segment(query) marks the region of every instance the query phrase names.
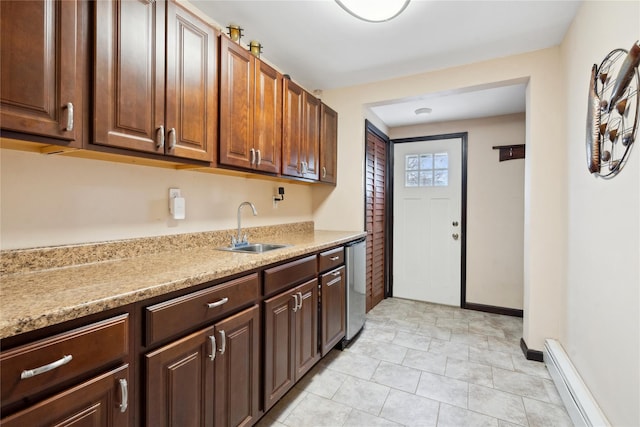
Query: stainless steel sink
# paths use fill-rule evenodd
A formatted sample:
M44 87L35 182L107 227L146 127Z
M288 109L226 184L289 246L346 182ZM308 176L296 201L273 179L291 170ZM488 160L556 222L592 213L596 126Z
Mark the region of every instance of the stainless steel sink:
M218 248L221 250L234 252L247 253L262 253L291 246L292 245L280 244L258 243L253 243L242 246L234 247L226 247Z

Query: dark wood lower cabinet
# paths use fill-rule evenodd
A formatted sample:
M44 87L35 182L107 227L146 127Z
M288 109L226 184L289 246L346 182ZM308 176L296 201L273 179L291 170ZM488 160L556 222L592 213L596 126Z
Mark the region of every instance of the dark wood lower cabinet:
M322 356L325 356L341 339L345 337L346 327L346 309L345 305L346 293L345 267L343 266L323 275L321 279L321 292L322 344L321 346Z
M259 411L260 333L260 312L258 304L215 324L216 337L218 338L218 351L215 362L215 389L214 393L215 403L214 419L216 427L252 425L256 421Z
M254 306L212 325L178 340L146 355L146 425L152 427L170 426L177 427L202 426L229 426L252 425L259 413L259 368L260 344L259 305Z
M266 300L264 305L265 319L265 328L264 405L265 412L282 397L320 358L318 347L318 297L317 278L305 283Z
M214 361L212 357L216 351L215 345L211 336L215 338L214 327L211 326L176 341L146 355L146 425L150 427L176 426L211 426L213 422Z
M130 412L129 405L134 405L133 396L129 397L128 388L130 381L128 365L124 365L78 385L15 414L3 419L1 423L3 427L47 426L80 426L103 427L117 427L130 425Z

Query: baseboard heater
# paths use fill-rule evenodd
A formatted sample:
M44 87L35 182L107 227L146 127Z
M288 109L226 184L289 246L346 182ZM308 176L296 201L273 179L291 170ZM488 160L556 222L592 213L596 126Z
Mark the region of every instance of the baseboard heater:
M544 361L567 410L575 426L610 426L610 423L600 409L594 398L586 386L563 348L557 340L547 339L544 346Z

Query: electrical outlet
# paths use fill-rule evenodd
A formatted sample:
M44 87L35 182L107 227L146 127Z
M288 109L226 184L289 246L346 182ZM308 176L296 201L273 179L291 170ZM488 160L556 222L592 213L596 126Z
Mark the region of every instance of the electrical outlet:
M169 191L169 197L170 199L178 197L181 197L181 190L177 188L170 188Z

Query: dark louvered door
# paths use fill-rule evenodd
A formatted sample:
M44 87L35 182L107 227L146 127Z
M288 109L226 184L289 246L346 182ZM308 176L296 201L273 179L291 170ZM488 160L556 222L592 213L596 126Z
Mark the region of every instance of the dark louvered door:
M385 141L367 128L366 145L366 214L365 223L367 234L367 293L366 306L367 312L384 299L385 283L386 214L386 175L387 149Z

